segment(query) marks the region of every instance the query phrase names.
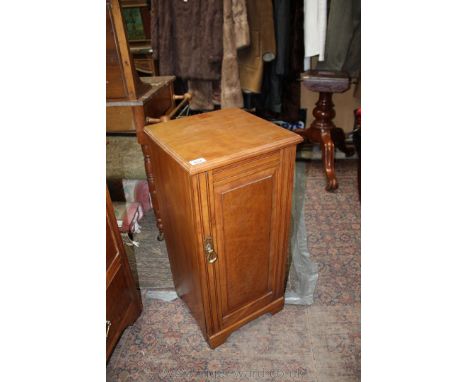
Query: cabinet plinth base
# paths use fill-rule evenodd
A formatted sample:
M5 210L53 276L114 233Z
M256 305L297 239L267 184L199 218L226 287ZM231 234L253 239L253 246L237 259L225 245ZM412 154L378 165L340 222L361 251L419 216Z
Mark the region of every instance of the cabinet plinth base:
M207 341L210 347L213 349L221 345L226 341L230 334L242 326L263 315L264 314L269 313L273 315L277 313L283 309L284 305L284 297L281 297L261 309L242 319L238 321L234 324L208 337Z

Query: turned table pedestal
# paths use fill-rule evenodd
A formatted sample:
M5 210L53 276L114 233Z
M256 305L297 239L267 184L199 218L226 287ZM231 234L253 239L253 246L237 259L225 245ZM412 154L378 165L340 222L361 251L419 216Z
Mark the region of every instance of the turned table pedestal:
M350 83L348 75L342 72L314 71L310 71L301 76L306 88L311 91L319 92L319 99L313 112L314 120L309 127L303 131L298 130L294 131L299 134L311 142L320 143L322 152L322 157L325 173L327 180L326 191L332 191L338 188L334 165L334 157L335 145L348 156L354 155L354 150L345 145L345 135L343 130L335 126L333 122L335 115L334 105L332 101L332 97L333 93L341 93L349 89Z

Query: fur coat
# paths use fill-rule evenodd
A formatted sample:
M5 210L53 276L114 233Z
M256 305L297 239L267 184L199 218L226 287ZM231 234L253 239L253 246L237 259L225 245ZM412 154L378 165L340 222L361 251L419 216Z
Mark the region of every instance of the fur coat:
M190 0L186 2L182 0L152 0L152 45L154 58L159 60L159 70L161 75L171 74L187 80L189 90L192 94L191 106L192 110L213 110L213 88L220 87L222 108L235 107L243 107L243 99L239 76L239 71L237 57L237 50L250 44L249 26L247 16L246 0Z
M189 90L193 95L191 106L192 110L210 110L214 109L213 98L214 89L220 88L220 100L221 108L230 108L237 107L242 108L244 105L240 79L237 54L237 50L245 47L250 44L249 26L247 16L246 0L223 0L223 54L221 74L221 82L211 83L207 83L207 81L189 81Z
M151 27L153 55L155 59L159 61L159 67L160 75L174 75L186 80L219 80L221 76L221 64L223 56L223 0L152 0L152 20Z
M189 90L193 95L191 106L192 110L211 110L214 108L213 101L213 89L220 86L220 100L221 108L231 108L235 107L242 108L244 105L240 79L237 52L239 49L249 46L250 42L249 26L247 16L246 0L223 0L223 54L221 74L221 83L207 83L207 81L189 81Z
M240 82L237 50L249 46L250 42L249 26L247 16L246 0L224 0L223 46L224 50L223 53L221 83L221 108L239 107L243 107L243 99L241 86Z

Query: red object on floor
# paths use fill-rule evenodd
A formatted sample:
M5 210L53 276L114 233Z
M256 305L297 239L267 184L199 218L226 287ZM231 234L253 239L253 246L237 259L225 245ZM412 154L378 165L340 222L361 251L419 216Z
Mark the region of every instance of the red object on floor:
M131 233L131 234L139 232L139 222L143 216L143 209L140 203L136 202L112 202L117 221L118 228L121 233Z

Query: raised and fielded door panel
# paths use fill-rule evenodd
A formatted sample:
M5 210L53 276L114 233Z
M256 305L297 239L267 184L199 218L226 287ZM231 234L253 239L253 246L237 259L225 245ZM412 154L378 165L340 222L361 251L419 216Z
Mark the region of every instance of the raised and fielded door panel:
M271 303L275 297L276 276L278 263L279 217L279 152L235 165L223 167L212 172L212 212L214 244L217 255L215 279L218 321L222 329Z

